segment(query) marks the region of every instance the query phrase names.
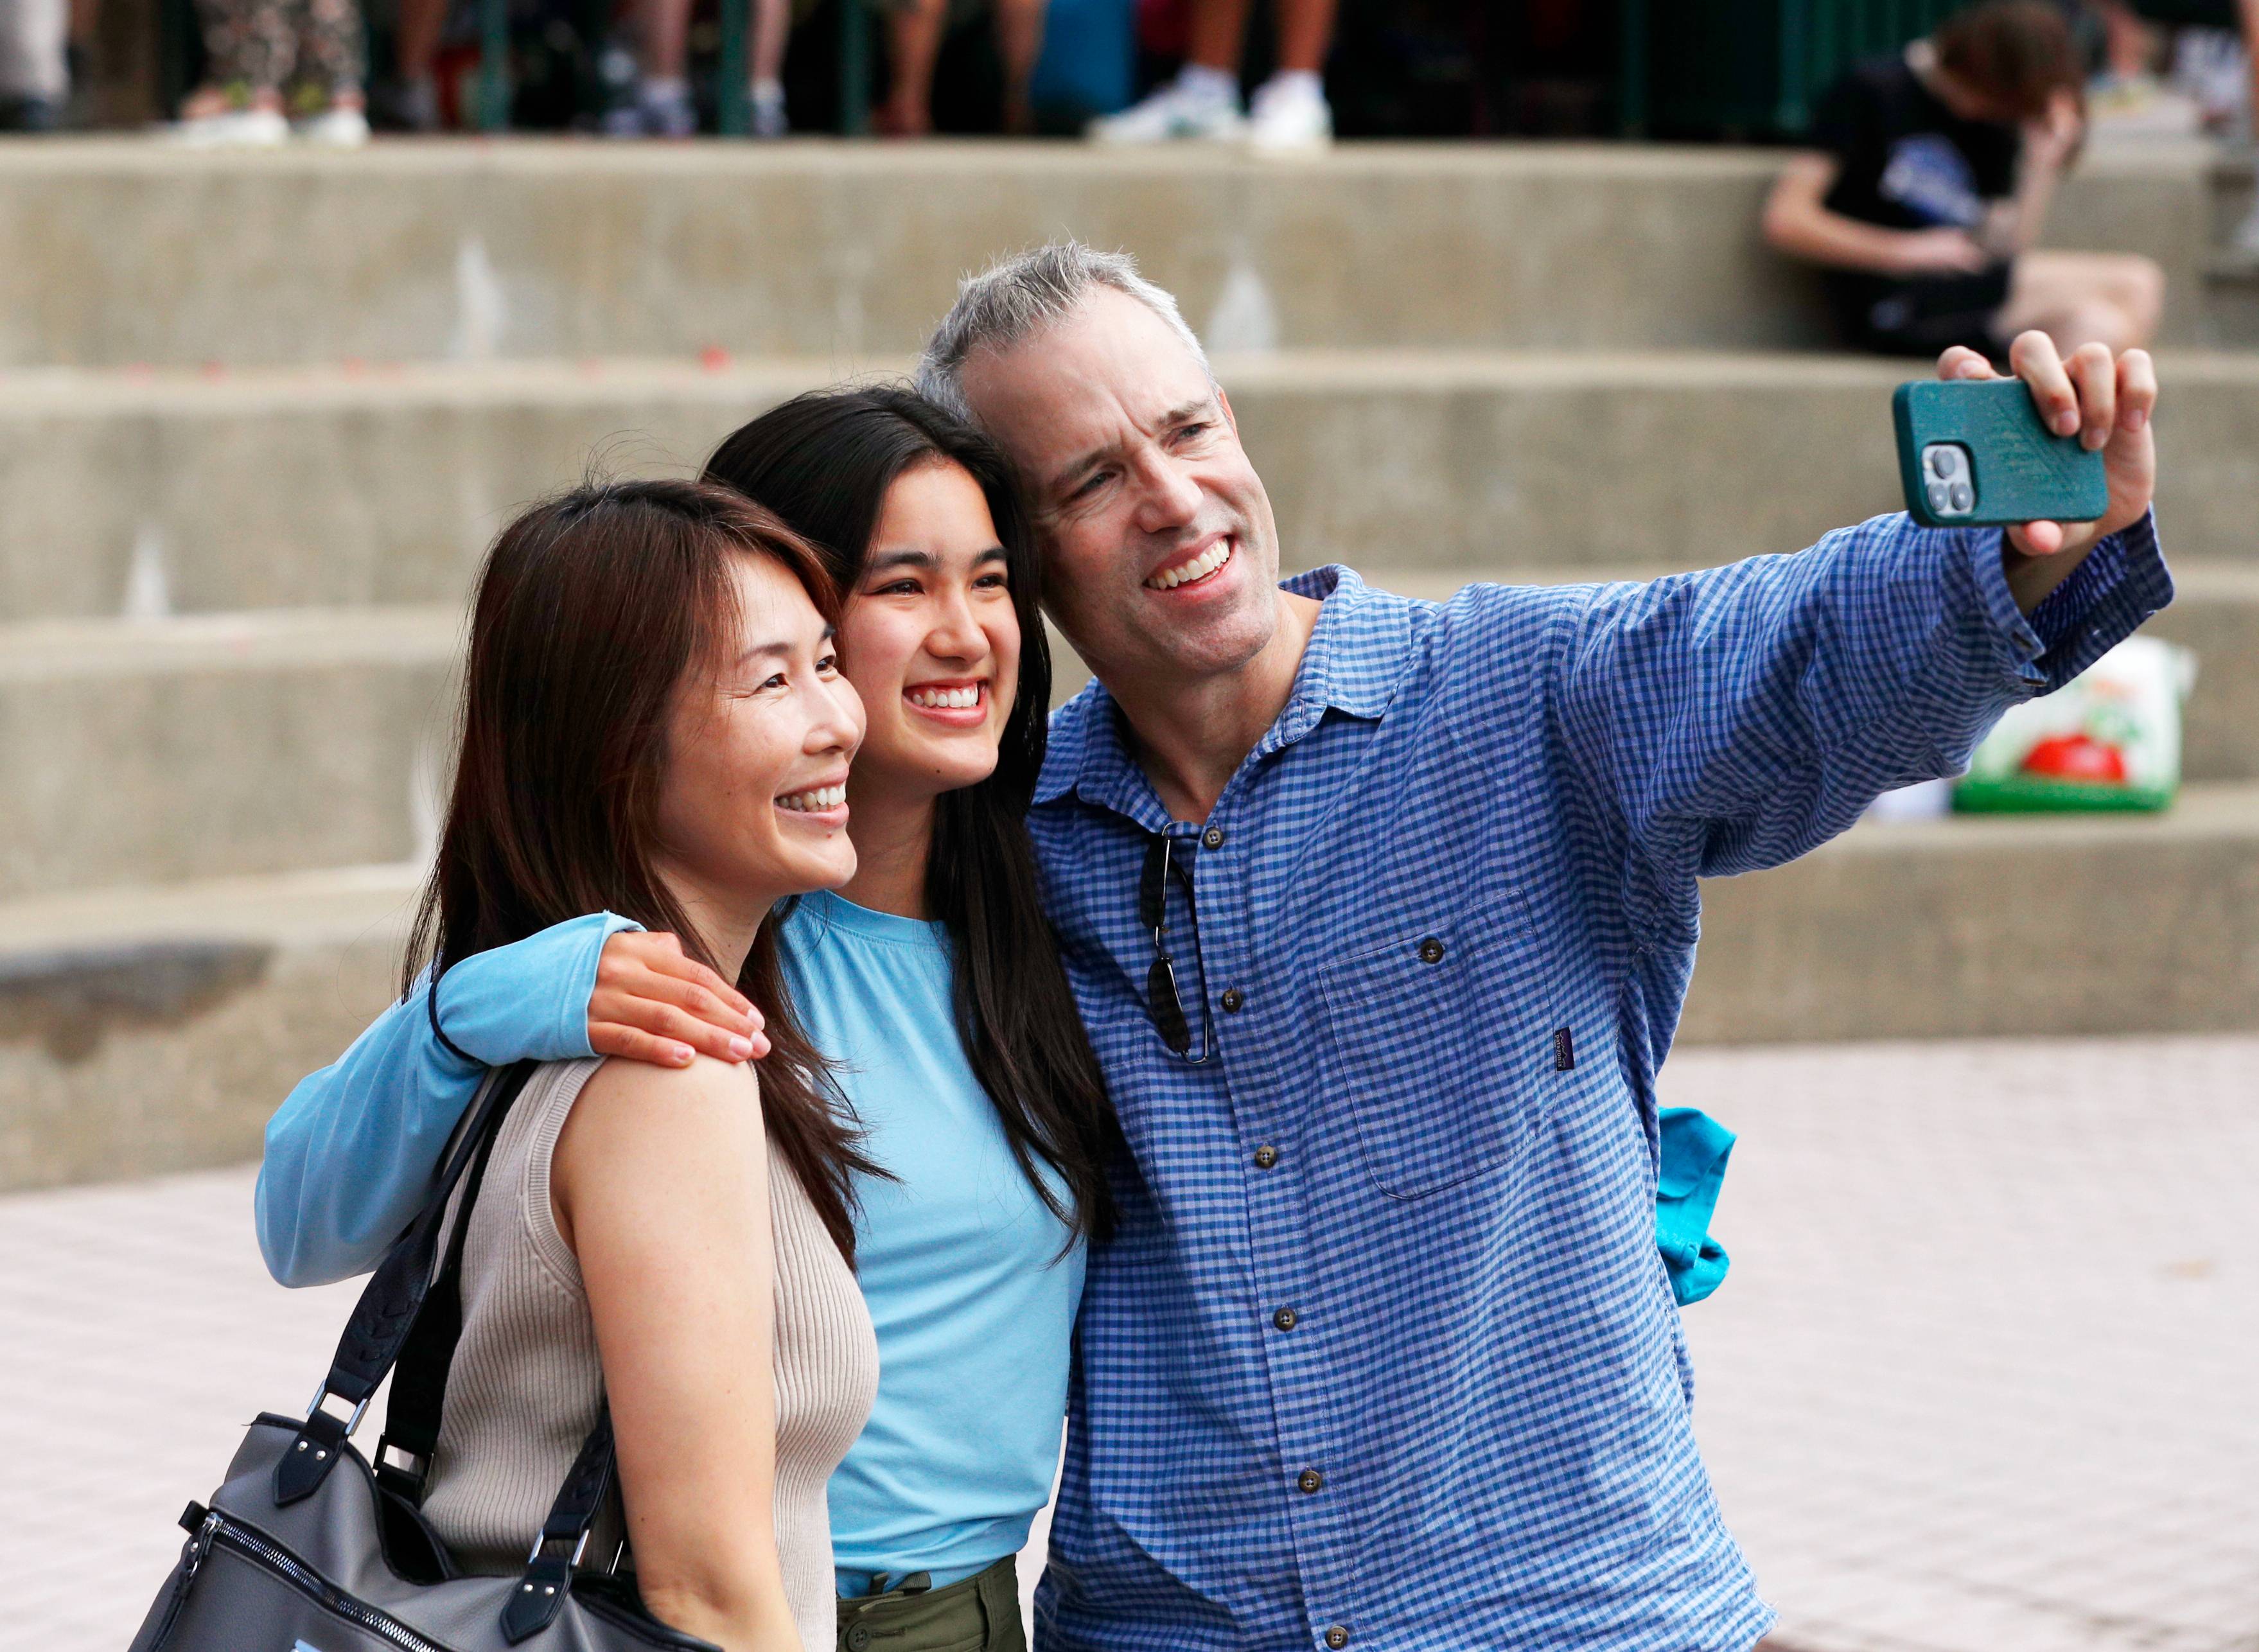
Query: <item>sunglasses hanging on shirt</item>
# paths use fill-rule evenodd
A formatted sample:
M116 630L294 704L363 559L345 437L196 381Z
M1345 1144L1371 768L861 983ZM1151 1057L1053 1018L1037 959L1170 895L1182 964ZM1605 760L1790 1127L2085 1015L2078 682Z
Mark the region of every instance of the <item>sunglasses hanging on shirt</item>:
M1204 1018L1201 1055L1193 1057L1190 1024L1180 996L1173 959L1166 946L1165 926L1169 887L1172 882L1181 885L1197 964L1198 932L1191 873L1175 854L1175 840L1164 834L1150 835L1140 879L1139 910L1141 922L1151 936L1155 958L1147 974L1146 996L1150 1015L1166 1048L1192 1065L1203 1065L1215 1057L1215 1028L1203 989L1200 996Z

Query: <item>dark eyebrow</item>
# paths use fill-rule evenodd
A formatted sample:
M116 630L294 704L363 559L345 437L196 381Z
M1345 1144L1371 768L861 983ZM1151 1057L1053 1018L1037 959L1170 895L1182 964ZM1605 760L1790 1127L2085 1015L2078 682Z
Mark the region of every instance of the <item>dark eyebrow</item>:
M1118 444L1109 444L1089 452L1064 466L1056 473L1051 485L1053 490L1064 490L1086 471L1118 452ZM1165 431L1187 422L1196 415L1215 409L1216 394L1212 390L1200 397L1171 409L1161 417L1160 428Z
M930 552L904 548L879 553L872 559L866 568L866 577L903 567L929 571L937 570L941 560ZM991 561L1008 559L1003 547L996 544L973 554L972 560L977 566Z
M757 659L782 659L790 657L795 646L789 640L773 640L748 647L741 653L737 663L740 666ZM819 640L827 644L836 637L836 627L827 623Z

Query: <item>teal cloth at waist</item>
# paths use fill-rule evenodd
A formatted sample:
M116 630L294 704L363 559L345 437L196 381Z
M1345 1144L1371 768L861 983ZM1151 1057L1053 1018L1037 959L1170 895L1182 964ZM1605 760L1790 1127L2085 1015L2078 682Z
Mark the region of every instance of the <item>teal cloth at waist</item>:
M1723 1280L1730 1265L1728 1253L1708 1233L1736 1136L1696 1108L1664 1108L1659 1112L1660 1159L1657 1207L1657 1241L1678 1304L1684 1307L1707 1298Z

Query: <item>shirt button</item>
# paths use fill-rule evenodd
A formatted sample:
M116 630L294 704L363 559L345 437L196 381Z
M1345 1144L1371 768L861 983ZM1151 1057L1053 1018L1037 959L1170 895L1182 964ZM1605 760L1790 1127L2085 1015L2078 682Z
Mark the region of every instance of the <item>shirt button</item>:
M1204 847L1211 851L1218 849L1222 846L1225 839L1225 835L1221 828L1211 825L1207 828L1201 836L1201 842Z
M1315 1494L1322 1487L1322 1478L1319 1471L1311 1468L1306 1468L1298 1475L1296 1483L1300 1490L1306 1494Z
M1444 945L1439 939L1431 936L1422 939L1416 952L1422 961L1432 965L1440 961L1444 955Z
M844 1642L850 1652L866 1652L873 1637L873 1633L868 1625L858 1622L850 1627L844 1637Z
M1292 1307L1281 1307L1272 1315L1272 1322L1279 1330L1284 1332L1293 1330L1300 1321L1297 1313Z
M1336 1625L1326 1629L1323 1637L1325 1645L1335 1652L1338 1652L1348 1645L1350 1639L1350 1633L1344 1626Z
M1266 1144L1258 1147L1253 1156L1253 1162L1258 1168L1266 1170L1274 1166L1279 1159L1279 1152L1274 1147Z
M1221 1001L1222 1008L1229 1014L1237 1014L1243 1008L1245 1000L1244 996L1237 988L1226 990L1222 995Z

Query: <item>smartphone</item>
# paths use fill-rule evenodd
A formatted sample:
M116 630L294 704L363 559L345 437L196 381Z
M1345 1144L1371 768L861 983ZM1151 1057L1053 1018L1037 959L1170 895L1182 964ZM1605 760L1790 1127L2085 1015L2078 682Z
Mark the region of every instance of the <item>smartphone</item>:
M1930 527L1999 525L2039 520L2078 523L2099 519L2107 509L2107 482L2102 454L2083 448L2077 435L2058 437L2044 427L2027 386L2019 378L1992 380L1910 382L1898 387L1892 402L1906 508L1915 521Z

